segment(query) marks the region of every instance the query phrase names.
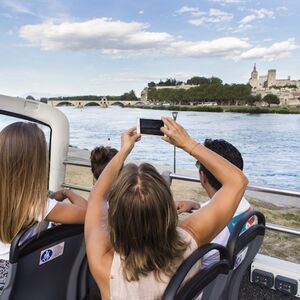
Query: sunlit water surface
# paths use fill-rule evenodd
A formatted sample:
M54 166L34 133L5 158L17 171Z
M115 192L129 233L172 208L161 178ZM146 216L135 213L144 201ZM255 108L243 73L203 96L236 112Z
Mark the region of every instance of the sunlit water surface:
M244 171L252 183L288 189L300 190L300 115L287 115L265 114L252 115L248 114L195 112L179 112L177 121L184 126L192 137L201 142L206 138L223 138L236 146L242 154L244 159ZM134 126L138 117L149 118L158 118L162 116L171 116L171 111L162 111L112 107L108 108L90 107L82 109L70 107L60 107L59 109L65 113L70 123L70 144L77 147L91 149L99 145L108 145L119 148L120 144L120 136L124 129ZM166 143L160 137L148 136L141 139L130 155L130 159L135 160L151 162L155 164L170 165L171 170L173 165L173 146ZM178 148L175 156L177 169L194 169L195 160Z

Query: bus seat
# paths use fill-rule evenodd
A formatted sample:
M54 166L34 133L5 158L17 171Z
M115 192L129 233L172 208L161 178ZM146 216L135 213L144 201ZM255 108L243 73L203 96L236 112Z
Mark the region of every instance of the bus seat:
M228 240L227 247L229 254L230 270L227 279L227 283L223 294L221 298L223 300L238 300L240 286L243 276L252 262L259 250L263 241L265 232L265 217L261 212L253 210L255 211L250 211L245 214L242 219L240 219L234 227L233 231ZM255 218L256 216L257 222L242 233L242 228L250 218Z
M168 170L166 170L162 172L161 175L165 180L168 186L170 187L172 183L172 177L171 179L170 175L172 172Z
M90 272L89 267L87 261L86 253L85 244L83 243L81 248L74 263L72 268L71 273L68 284L66 300L101 300L101 295L98 287L95 281Z
M53 227L44 231L36 232L37 225L24 230L16 236L11 245L9 262L10 262L7 281L0 299L3 300L22 300L26 299L35 300L65 300L70 275L73 265L84 242L83 230L83 225L61 225Z
M163 295L162 300L187 300L194 299L200 295L203 290L203 297L205 293L205 288L216 279L221 278L226 282L226 277L229 270L228 252L226 248L218 244L208 244L196 250L181 264L176 272L171 279ZM190 270L205 254L214 249L219 251L220 255L220 260L207 267L202 268L190 279L181 287L181 285ZM205 299L204 297L201 299Z

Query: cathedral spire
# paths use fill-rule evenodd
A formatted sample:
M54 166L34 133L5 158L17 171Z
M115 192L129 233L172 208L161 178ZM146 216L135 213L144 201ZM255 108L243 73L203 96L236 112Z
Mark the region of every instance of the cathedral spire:
M256 63L254 63L254 66L253 71L256 72Z

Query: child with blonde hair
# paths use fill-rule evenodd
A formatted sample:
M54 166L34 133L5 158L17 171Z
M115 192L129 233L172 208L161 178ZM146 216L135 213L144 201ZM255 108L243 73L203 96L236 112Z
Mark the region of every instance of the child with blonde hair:
M41 221L45 219L57 223L64 223L69 224L84 223L87 203L84 199L70 190L62 190L53 195L60 201L67 197L72 203L63 203L47 197L48 171L48 151L45 136L42 130L35 123L21 122L17 122L9 125L0 132L0 242L0 293L1 293L5 283L7 275L10 244L19 232L28 227L37 221Z

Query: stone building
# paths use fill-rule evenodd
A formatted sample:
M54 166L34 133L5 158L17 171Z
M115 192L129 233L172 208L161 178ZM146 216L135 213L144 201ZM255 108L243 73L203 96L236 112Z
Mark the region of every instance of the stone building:
M251 73L251 77L248 82L252 88L252 94L256 95L259 94L263 97L269 93L274 94L278 96L280 100L280 105L299 106L300 104L299 96L300 94L300 80L291 80L290 76L286 79L276 79L276 69L269 69L267 75L258 76L257 68L255 63L253 70Z
M277 79L276 76L276 69L269 69L267 75L258 76L258 73L256 68L256 64L254 64L254 67L252 72L251 73L251 78L249 79L249 83L252 87L254 89L260 89L276 87L284 87L295 86L300 89L300 80L291 80L290 76L289 75L287 79Z

